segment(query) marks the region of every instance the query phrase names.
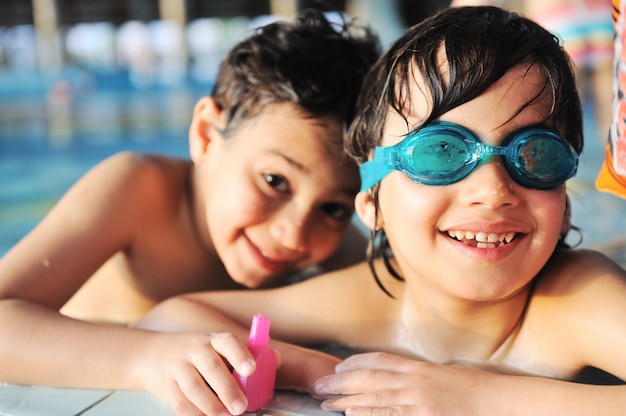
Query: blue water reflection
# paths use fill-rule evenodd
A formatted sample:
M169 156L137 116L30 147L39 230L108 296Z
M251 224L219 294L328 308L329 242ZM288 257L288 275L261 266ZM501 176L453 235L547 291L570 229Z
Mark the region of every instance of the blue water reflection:
M34 226L73 183L91 167L111 154L124 150L149 151L187 157L187 131L196 99L210 92L210 84L186 83L173 88L135 89L112 77L95 79L70 73L52 79L42 79L31 74L20 77L10 74L15 83L32 81L17 94L10 92L20 88L16 85L6 88L9 76L0 77L0 254L4 253Z

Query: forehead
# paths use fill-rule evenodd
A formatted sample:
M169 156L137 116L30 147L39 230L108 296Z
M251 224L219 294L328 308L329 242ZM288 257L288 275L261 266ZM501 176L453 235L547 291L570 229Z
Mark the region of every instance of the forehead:
M311 118L291 103L286 103L270 106L257 116L241 125L233 135L231 143L238 149L239 154L244 158L246 154L250 157L265 155L280 158L299 171L305 174L316 174L328 176L329 181L338 182L346 180L353 181L352 175L358 177L356 164L344 154L343 145L343 127L338 120L331 118Z
M549 93L545 88L545 76L540 67L524 64L515 66L508 71L498 80L492 84L482 93L469 101L455 107L435 118L454 122L465 126L480 135L495 135L501 137L526 125L544 123L548 119L553 101ZM394 135L399 140L408 133L420 127L433 113L433 96L423 75L414 69L411 78L412 82L408 86L410 107L405 108L406 121L392 110L388 112L385 128L387 140L392 140ZM444 63L442 69L445 79L449 79ZM394 143L390 141L382 144L386 146Z
M247 120L243 125L243 130L254 130L274 137L277 142L281 142L287 145L291 145L301 137L302 141L319 148L324 149L328 152L328 157L336 156L338 151L343 151L343 125L338 119L327 117L313 117L292 102L283 102L269 105L263 108L259 114ZM310 141L305 139L315 139Z

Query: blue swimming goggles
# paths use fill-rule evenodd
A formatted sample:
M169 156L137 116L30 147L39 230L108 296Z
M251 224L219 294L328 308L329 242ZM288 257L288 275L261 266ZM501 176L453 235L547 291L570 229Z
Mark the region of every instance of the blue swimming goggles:
M481 143L474 133L461 125L444 121L434 121L407 136L400 142L391 147L375 147L373 159L361 165L360 170L362 184L361 191L368 190L394 170L402 172L414 181L422 184L439 186L455 183L467 177L478 165L480 161L495 156L501 156L506 170L515 182L527 188L546 190L557 187L576 174L579 158L572 146L554 131L538 126L525 127L512 133L503 140L504 146L493 146Z

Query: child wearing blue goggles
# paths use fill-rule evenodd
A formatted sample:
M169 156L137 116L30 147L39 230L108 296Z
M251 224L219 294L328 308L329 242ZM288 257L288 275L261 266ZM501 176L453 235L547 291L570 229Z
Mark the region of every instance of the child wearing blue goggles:
M495 156L501 156L505 167L512 179L517 183L527 188L543 190L551 189L563 183L576 174L579 158L573 147L556 132L541 126L531 126L515 131L503 140L504 146L493 146L481 143L477 136L470 130L460 125L444 121L434 121L409 135L396 145L385 147L375 146L373 159L361 165L360 170L362 184L361 191L368 190L394 170L402 172L416 182L427 185L448 185L459 181L471 174L481 161L485 161Z
M626 271L606 256L589 249L569 248L564 240L570 228L565 181L574 175L583 146L582 114L573 68L554 34L522 16L495 7L450 7L408 29L379 59L365 79L346 143L349 154L362 165L365 190L396 169L428 185L459 182L453 186L417 186L403 175L390 175L382 186L355 195L355 209L363 224L371 230L369 261L277 290L192 293L170 300L143 319L144 329L200 332L216 337L201 344L203 354L213 346L218 365L196 367L195 375L205 371L207 381L215 392L231 390L230 372L249 351L240 343L215 342L231 327L235 335L244 333L251 315L259 312L272 319L272 329L282 341L314 345L338 345L356 350L345 360L277 342L272 345L283 357L276 383L323 398L322 409L349 415L514 415L622 416L626 407L626 385L606 386L576 383L586 366L593 366L626 381ZM229 395L216 394L208 398L231 403Z

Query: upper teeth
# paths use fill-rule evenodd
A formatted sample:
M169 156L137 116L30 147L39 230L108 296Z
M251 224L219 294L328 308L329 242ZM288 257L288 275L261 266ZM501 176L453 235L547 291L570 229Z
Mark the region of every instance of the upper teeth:
M499 233L490 233L480 232L476 233L469 231L451 230L447 232L449 236L460 241L472 240L476 240L478 248L494 248L503 244L507 244L513 240L516 234L515 232Z

